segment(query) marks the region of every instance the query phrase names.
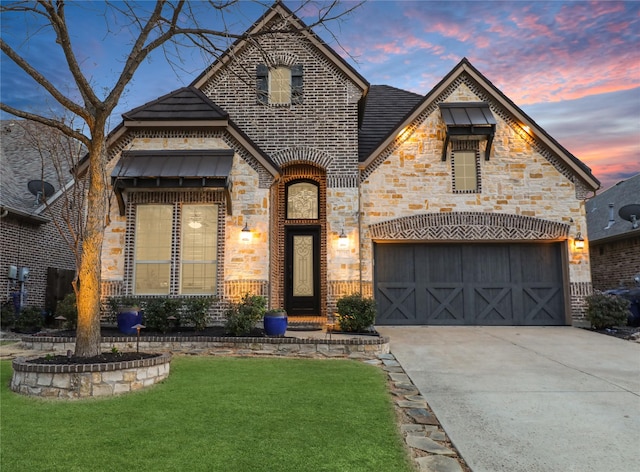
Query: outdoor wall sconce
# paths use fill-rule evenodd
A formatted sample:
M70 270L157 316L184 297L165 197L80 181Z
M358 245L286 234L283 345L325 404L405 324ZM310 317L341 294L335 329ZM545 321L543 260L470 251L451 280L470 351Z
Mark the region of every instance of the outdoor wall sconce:
M245 224L242 230L241 229L240 238L241 242L246 243L247 243L251 242L252 236L251 231L248 227L248 223L246 221Z
M574 247L579 250L583 250L585 245L584 238L582 237L580 232L578 232L574 240Z
M338 238L338 247L340 250L344 250L348 249L349 244L349 240L347 236L344 231L343 227L340 234Z

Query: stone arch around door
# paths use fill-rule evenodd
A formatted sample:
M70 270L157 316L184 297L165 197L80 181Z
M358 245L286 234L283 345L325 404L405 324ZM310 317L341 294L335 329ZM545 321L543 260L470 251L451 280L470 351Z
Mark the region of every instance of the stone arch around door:
M314 295L317 300L317 310L304 312L305 317L326 317L326 286L327 268L326 259L327 255L326 238L326 198L327 180L325 168L316 162L311 162L308 158L285 163L278 162L281 166L281 176L273 185L271 194L273 211L272 216L271 260L271 280L270 303L272 307L288 307L292 301L286 297L290 286L289 276L291 268L287 266L288 246L294 237L310 237L313 241L315 254L314 273L318 280L314 280ZM309 183L315 185L318 191L317 200L317 218L287 218L287 188L297 183ZM288 151L277 154L282 161L285 155L290 159L294 156ZM292 310L290 321L295 322L296 309ZM322 156L317 153L312 153L317 158ZM306 157L310 157L310 153L304 153ZM297 157L301 157L298 152Z
M462 212L441 214L425 214L391 220L369 226L369 232L374 244L374 291L378 306L377 324L486 325L567 325L570 320L566 242L570 225L519 215Z

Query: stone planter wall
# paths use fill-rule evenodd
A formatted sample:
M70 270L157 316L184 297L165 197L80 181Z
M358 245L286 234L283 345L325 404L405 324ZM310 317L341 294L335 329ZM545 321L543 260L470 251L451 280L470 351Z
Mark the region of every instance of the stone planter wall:
M168 377L170 369L171 354L164 353L156 357L132 361L92 364L67 365L41 364L28 363L26 357L18 357L12 362L13 374L10 388L15 392L27 395L54 398L63 398L74 399L87 397L108 396L139 390L157 383Z
M298 338L202 337L145 336L141 338L139 345L141 351L181 353L196 355L251 355L270 355L300 357L332 357L375 358L380 354L389 353L389 338L380 337L340 339ZM65 352L75 349L75 337L54 337L32 336L21 338L24 348L47 352ZM123 336L121 337L102 337L102 349L108 351L115 347L120 351L132 351L136 349L136 336Z

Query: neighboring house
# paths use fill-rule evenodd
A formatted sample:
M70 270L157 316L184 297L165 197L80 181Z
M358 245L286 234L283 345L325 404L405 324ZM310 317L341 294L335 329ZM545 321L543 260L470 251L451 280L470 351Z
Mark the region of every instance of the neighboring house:
M78 148L48 128L33 122L22 120L1 120L0 125L0 141L1 145L0 164L0 287L3 303L7 301L24 306L34 306L53 312L56 302L72 290L71 282L75 273L75 256L67 241L70 235L65 229L64 238L55 222L66 228L63 218L68 213L74 186L67 159L58 155L52 156L51 142L60 152L64 146Z
M603 290L634 286L634 276L640 274L640 173L617 184L587 201L586 205L589 242L589 252L591 261L593 289ZM636 217L634 223L632 215Z
M268 296L271 307L285 307L292 322L299 316L323 318L334 311L339 297L356 292L375 297L378 308L377 324L566 325L584 319L583 298L591 292L589 253L573 246L575 235L586 232L584 202L600 185L586 166L544 131L465 59L424 96L391 87L372 85L312 32L281 32L304 24L278 1L248 32L273 31L254 42L239 40L188 87L176 90L124 114L122 123L108 136L115 202L103 249L103 297L123 295L180 296L216 294L221 300L213 314L219 320L225 303L247 292Z

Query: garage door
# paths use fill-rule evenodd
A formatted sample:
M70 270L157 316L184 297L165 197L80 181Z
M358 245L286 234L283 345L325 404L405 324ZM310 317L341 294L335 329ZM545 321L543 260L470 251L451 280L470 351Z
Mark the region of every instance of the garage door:
M561 244L525 244L376 244L374 249L375 265L375 296L378 307L377 325L566 325L562 269Z

